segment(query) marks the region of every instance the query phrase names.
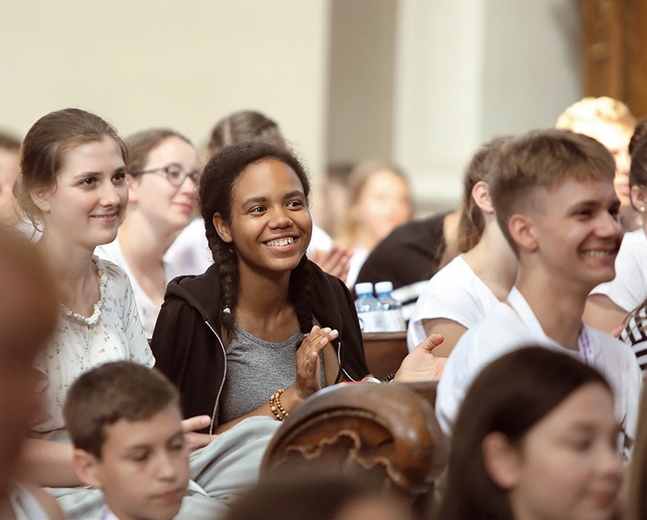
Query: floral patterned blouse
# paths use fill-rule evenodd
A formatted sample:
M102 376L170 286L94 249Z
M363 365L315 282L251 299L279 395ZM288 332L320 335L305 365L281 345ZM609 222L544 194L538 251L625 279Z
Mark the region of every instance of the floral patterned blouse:
M74 313L61 304L59 310L59 316L57 332L47 347L36 359L34 367L44 375L42 394L44 399L42 416L38 418L38 424L32 427L32 437L57 441L67 441L62 410L68 388L81 373L107 362L121 360L130 360L152 367L155 361L145 337L128 277L122 269L114 264L94 256L100 280L100 300L95 304L93 314L89 317Z

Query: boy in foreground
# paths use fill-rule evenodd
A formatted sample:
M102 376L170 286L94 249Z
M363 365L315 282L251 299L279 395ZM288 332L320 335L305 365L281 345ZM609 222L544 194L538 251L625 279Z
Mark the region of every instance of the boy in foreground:
M484 322L464 335L449 358L438 387L436 411L444 430L449 433L468 387L483 367L505 353L532 343L538 343L552 349L568 353L597 368L607 377L615 392L617 414L623 430L623 453L628 457L636 427L642 379L636 358L628 346L609 335L584 325L581 318L587 296L594 287L615 277L614 263L623 234L616 218L620 204L613 187L615 164L609 152L594 139L565 130L534 131L511 141L502 148L500 159L500 175L490 184L490 194L500 226L520 260L519 277L506 302L499 304Z
M102 365L83 374L71 386L64 408L66 424L75 447L73 458L75 472L84 484L101 489L106 503L101 513L101 519L171 519L178 513L189 484L189 450L185 442L178 391L159 371L132 362L120 361Z

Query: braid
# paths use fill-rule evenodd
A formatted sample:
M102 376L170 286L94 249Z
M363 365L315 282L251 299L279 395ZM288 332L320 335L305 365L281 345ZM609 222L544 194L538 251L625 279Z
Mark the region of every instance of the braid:
M300 330L304 333L309 333L313 325L312 301L311 292L311 274L306 255L305 254L297 266L292 270L290 278L289 296L295 310L299 324Z
M285 148L265 143L252 141L232 145L225 148L209 160L204 169L199 188L200 211L205 223L205 233L219 274L222 306L219 310L220 324L227 333L231 333L236 321L234 313L238 303L240 284L240 277L234 244L225 243L214 227L213 219L217 213L224 223L231 223L232 212L231 208L234 186L241 172L248 166L268 158L275 158L290 167L301 181L306 199L309 200L310 186L307 173L298 158ZM289 298L295 309L301 330L308 333L312 326L312 308L310 292L310 270L305 255L290 276Z
M222 327L226 332L228 336L232 333L235 322L235 310L238 298L239 280L239 274L235 252L233 252L233 245L226 244L219 236L212 222L205 221L205 232L214 261L217 266L219 276L221 296L221 307L219 310L219 319ZM229 309L229 312L224 312L225 309Z

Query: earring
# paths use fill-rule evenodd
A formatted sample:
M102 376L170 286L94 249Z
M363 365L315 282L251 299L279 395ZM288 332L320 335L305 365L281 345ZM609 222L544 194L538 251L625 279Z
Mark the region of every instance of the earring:
M645 212L645 206L640 206L639 209L640 212L643 213Z

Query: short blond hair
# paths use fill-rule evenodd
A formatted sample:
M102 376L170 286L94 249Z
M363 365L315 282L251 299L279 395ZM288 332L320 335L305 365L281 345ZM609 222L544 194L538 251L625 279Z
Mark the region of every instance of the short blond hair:
M556 124L556 128L577 131L578 123L599 122L611 125L616 125L625 127L633 131L636 125L636 119L627 106L627 105L620 101L606 96L601 97L586 97L568 107L559 117Z
M498 153L498 172L488 182L489 192L500 228L513 249L518 255L519 249L510 233L508 225L510 219L514 214L527 212L532 206L534 197L538 190L545 189L551 190L569 180L613 182L615 170L614 159L607 149L596 140L585 135L559 129L533 131L505 142Z

